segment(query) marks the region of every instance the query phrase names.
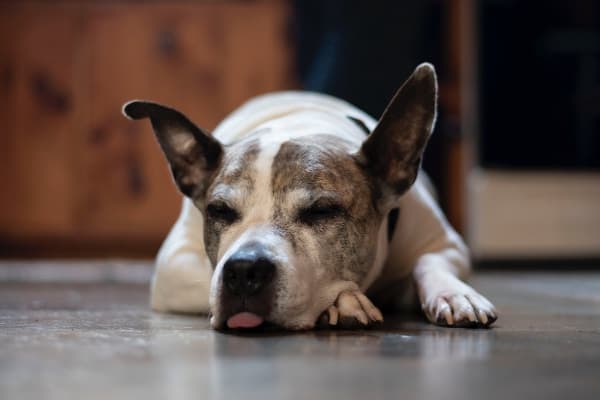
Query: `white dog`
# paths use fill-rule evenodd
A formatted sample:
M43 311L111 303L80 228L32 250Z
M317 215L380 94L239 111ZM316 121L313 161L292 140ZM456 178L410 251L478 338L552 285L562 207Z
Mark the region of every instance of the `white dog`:
M175 110L150 102L132 101L124 106L124 114L133 119L149 118L171 168L175 182L185 197L181 215L161 248L152 285L151 304L156 311L210 313L213 328L254 328L266 321L288 329L310 329L318 322L333 326L360 327L383 321L382 315L367 296L397 302L405 296L406 282L412 283L427 319L439 325L485 327L496 321L496 310L488 300L462 281L470 271L468 251L458 234L450 227L428 189L423 175L418 178L422 155L436 119L437 83L433 65L421 64L399 90L378 122L347 102L325 95L300 92L274 93L255 98L231 114L209 135Z

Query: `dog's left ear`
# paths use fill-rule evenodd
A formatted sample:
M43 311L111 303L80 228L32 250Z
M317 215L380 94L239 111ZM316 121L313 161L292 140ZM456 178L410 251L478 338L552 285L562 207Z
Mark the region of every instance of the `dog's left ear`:
M129 118L134 119L150 118L155 135L164 153L171 168L172 175L179 190L186 196L193 199L203 195L209 184L209 179L220 164L223 152L221 143L199 128L180 112L160 104L144 101L130 101L123 106L123 114Z
M399 196L408 190L415 181L420 167L424 150L434 126L437 104L437 80L435 70L431 64L423 63L417 67L413 73L397 92L387 107L375 128L363 144L358 155L359 162L365 166L375 178L382 180L387 190L391 190L393 194Z

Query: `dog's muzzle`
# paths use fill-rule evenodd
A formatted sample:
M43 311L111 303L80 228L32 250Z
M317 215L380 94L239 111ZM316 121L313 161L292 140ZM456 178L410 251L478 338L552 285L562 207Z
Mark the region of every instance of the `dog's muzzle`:
M226 322L227 328L253 328L262 324L269 313L273 299L273 284L276 273L276 265L270 259L264 248L258 244L250 244L243 247L230 256L223 266L222 275L222 288L221 309L227 318Z

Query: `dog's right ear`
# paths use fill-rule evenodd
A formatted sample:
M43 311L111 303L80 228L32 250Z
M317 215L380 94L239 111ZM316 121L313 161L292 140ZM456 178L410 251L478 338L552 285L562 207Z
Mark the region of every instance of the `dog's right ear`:
M417 67L413 73L397 92L387 107L374 130L364 142L358 155L359 162L367 167L371 174L380 180L385 191L397 197L406 192L416 180L425 147L432 132L436 118L437 102L437 79L434 67L430 64L424 63Z
M223 151L221 143L195 125L183 114L175 110L156 103L136 100L126 103L123 107L123 114L130 119L150 118L154 132L170 166L174 180L181 193L190 198L196 198L203 195L208 186L210 178L221 162Z

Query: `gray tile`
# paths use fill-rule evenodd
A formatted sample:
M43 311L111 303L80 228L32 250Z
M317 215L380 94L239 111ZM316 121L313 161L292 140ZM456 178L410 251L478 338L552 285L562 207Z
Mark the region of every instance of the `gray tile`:
M438 329L416 316L389 315L381 329L364 331L266 332L247 334L225 334L209 330L206 317L156 314L147 309L147 286L128 284L50 284L0 283L0 399L104 399L111 398L176 399L388 399L556 399L597 399L600 387L600 274L487 273L479 276L473 284L493 300L502 312L494 330Z

